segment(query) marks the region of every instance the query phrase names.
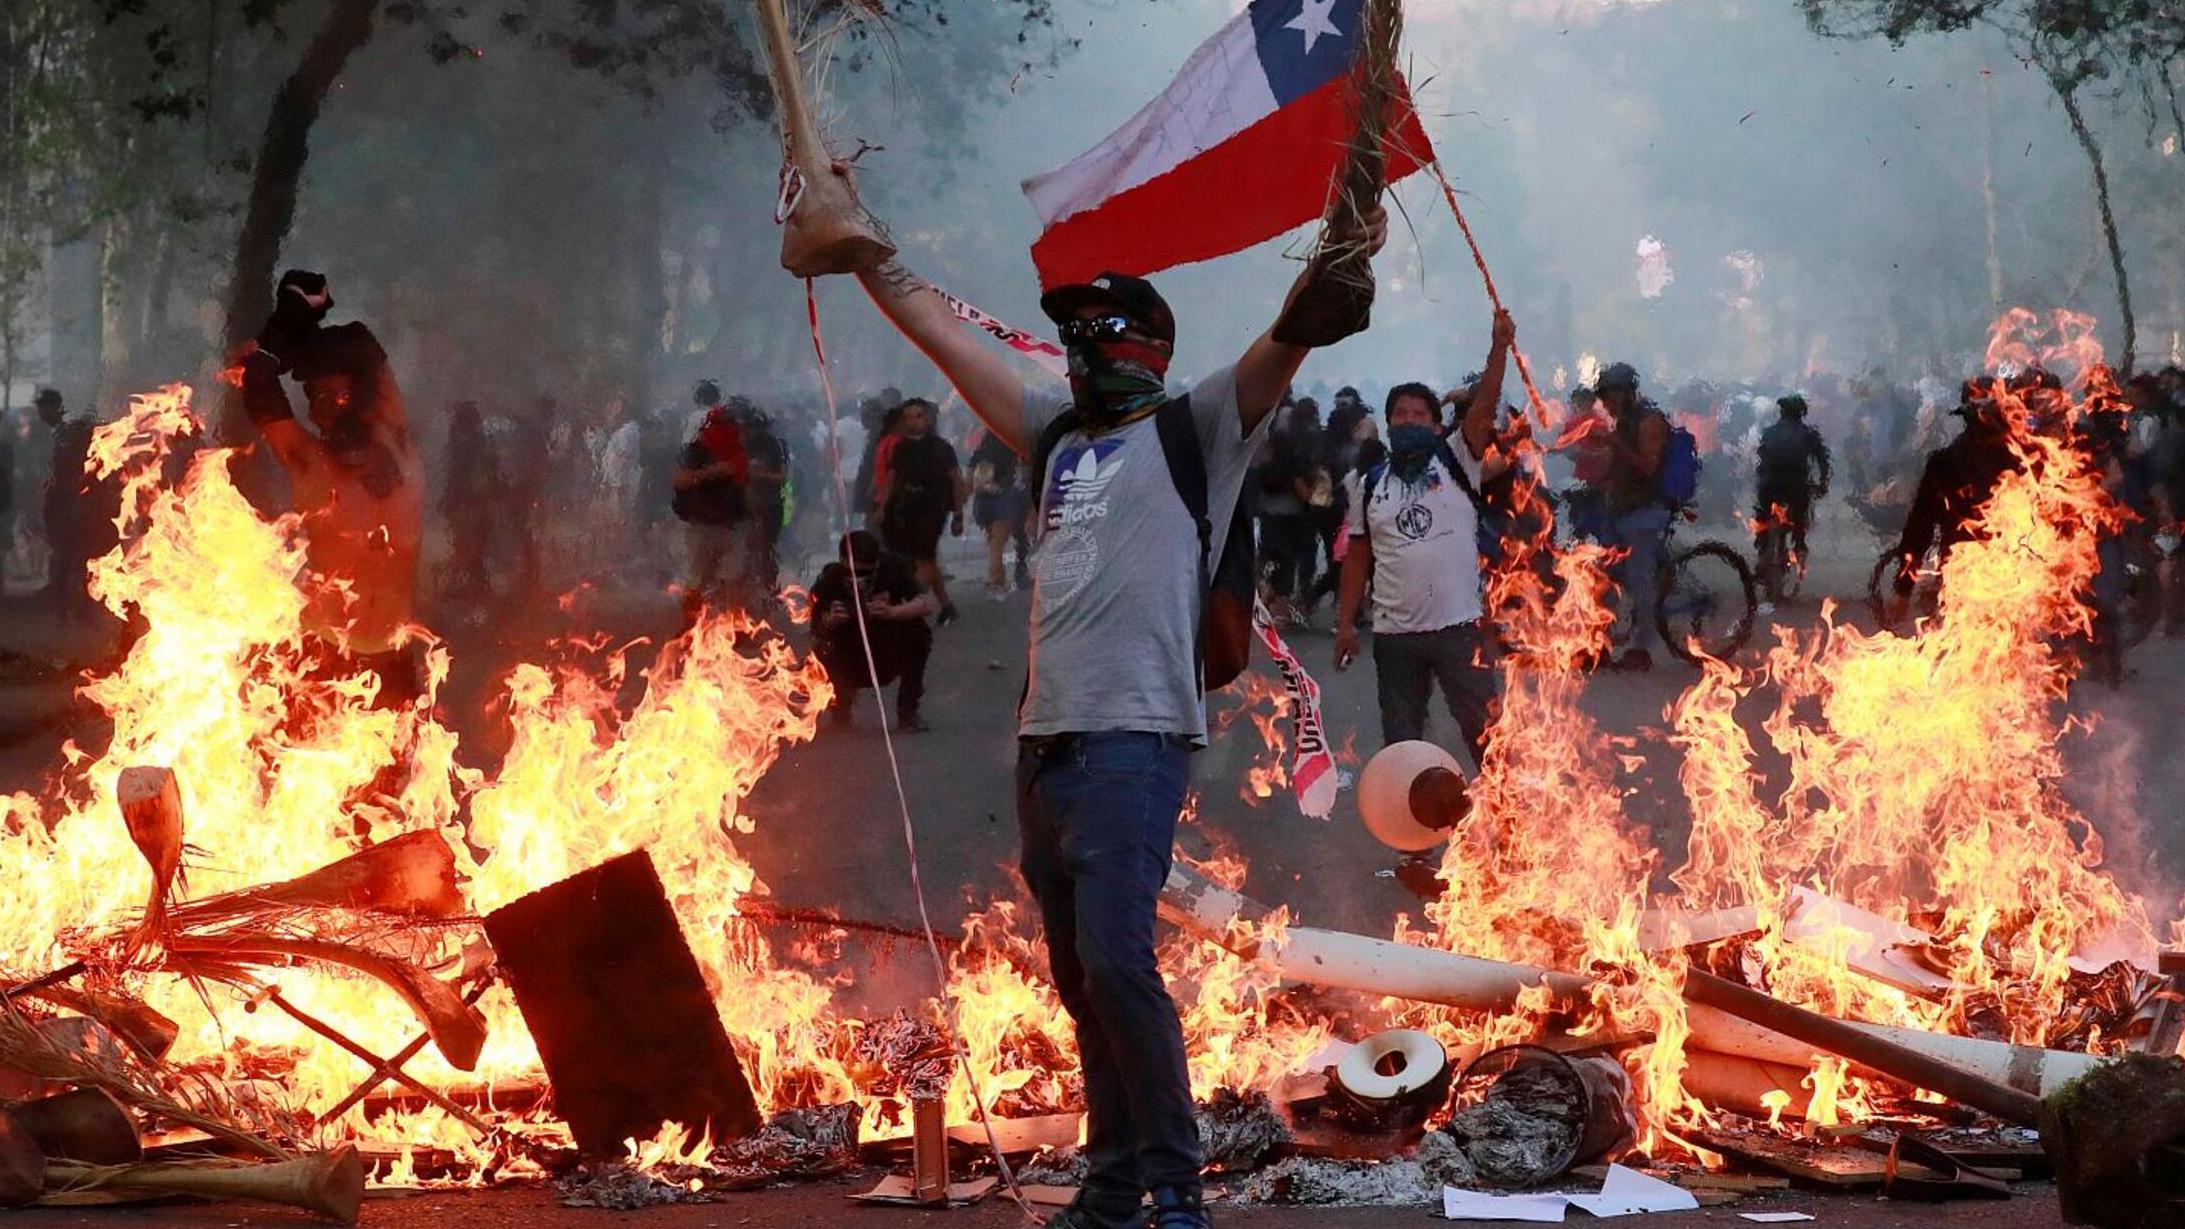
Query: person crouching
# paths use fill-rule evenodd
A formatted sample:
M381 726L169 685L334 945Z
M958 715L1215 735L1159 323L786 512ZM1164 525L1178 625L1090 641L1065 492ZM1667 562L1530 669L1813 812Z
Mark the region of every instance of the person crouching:
M926 666L933 644L933 630L928 621L941 607L936 597L919 583L909 558L883 549L876 534L858 529L842 536L838 561L825 567L811 587L816 654L837 689L829 715L836 728L850 727L858 690L897 683L897 729L916 732L929 729L920 714Z

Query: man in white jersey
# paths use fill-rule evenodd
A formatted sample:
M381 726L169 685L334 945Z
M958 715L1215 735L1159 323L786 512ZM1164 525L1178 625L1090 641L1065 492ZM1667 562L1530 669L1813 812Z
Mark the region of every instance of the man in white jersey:
M1352 479L1346 554L1336 628L1335 651L1338 670L1346 668L1359 652L1356 619L1370 584L1373 600L1373 655L1384 744L1422 738L1433 686L1438 685L1477 767L1484 753L1497 679L1490 663L1493 639L1484 629L1479 512L1482 486L1508 470L1510 457L1490 449L1505 365L1515 328L1507 312L1496 313L1488 360L1462 409L1455 434L1444 435L1440 398L1424 383L1401 384L1388 393L1389 457Z

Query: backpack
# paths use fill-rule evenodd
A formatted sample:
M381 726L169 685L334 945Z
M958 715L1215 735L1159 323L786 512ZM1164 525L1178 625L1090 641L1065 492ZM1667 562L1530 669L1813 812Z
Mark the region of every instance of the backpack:
M1658 491L1663 502L1673 507L1689 504L1698 494L1701 463L1696 437L1686 428L1671 421L1668 440L1657 477Z
M1210 516L1209 478L1188 395L1166 401L1154 414L1158 436L1174 488L1194 520L1199 544L1202 613L1197 646L1201 692L1221 689L1235 679L1249 662L1257 574L1251 517L1240 497L1221 542L1216 544ZM1036 508L1043 497L1047 461L1062 439L1082 426L1082 415L1071 407L1051 421L1034 444L1029 489Z
M1787 424L1776 423L1762 432L1757 451L1758 469L1761 476L1771 482L1803 484L1807 478L1812 450L1806 428L1788 429Z

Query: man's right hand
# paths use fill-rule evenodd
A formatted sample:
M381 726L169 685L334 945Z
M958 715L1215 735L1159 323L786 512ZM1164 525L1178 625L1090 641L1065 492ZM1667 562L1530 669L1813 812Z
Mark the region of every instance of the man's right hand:
M1346 671L1359 655L1359 638L1355 625L1339 625L1335 631L1333 652L1335 667L1339 672Z

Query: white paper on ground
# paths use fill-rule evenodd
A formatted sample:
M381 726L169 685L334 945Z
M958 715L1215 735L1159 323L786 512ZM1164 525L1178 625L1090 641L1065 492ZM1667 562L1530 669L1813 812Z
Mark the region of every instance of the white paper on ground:
M1444 1187L1444 1216L1449 1219L1517 1221L1544 1223L1561 1223L1565 1218L1568 1198L1559 1194L1498 1195Z
M1597 1217L1614 1217L1659 1212L1698 1209L1696 1195L1690 1191L1619 1165L1611 1165L1601 1191L1595 1195L1572 1195L1566 1197L1570 1204Z
M1769 1224L1811 1221L1815 1219L1812 1215L1800 1212L1750 1212L1739 1214L1742 1219L1752 1222Z

